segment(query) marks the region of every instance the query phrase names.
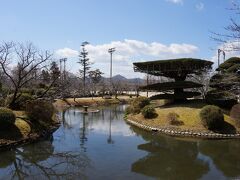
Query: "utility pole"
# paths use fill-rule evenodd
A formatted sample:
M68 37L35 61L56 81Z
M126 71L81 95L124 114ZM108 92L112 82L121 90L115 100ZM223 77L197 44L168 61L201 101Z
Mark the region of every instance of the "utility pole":
M114 51L115 53L116 49L114 48L110 48L109 50L108 48L108 53L110 53L110 86L112 86L112 55Z

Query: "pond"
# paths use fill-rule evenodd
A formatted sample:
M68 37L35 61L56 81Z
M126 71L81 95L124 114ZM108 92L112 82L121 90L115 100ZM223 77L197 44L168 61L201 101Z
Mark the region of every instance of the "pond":
M0 153L0 179L100 179L204 179L223 179L240 178L240 140L195 140L175 138L156 134L144 131L126 124L124 120L123 121L125 105L102 108L98 113L82 114L78 108L71 108L66 111L59 113L62 120L61 127L47 140L39 142L34 144L26 145L10 151Z

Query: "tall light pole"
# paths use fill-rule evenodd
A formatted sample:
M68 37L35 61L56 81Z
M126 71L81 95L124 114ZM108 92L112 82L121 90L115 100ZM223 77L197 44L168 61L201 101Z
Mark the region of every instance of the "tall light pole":
M112 55L114 51L115 53L116 49L114 48L110 48L111 49L108 49L109 54L110 52L110 85L112 85Z
M222 51L223 57L223 63L225 60L225 51L220 49L218 49L218 67L219 69L220 61L220 57Z
M66 79L66 64L67 58L63 58L61 59L60 60L60 74L61 82L62 80L65 81ZM62 74L62 70L63 72L63 79L61 75ZM63 71L62 68L62 61L63 63Z
M58 60L60 61L60 80L62 83L62 59Z

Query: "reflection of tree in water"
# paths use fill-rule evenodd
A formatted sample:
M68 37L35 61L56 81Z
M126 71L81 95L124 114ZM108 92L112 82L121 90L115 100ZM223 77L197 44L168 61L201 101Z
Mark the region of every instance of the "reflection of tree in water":
M72 179L77 177L82 179L87 177L84 174L84 169L90 166L90 162L86 155L78 152L54 152L54 148L52 145L51 141L45 141L38 143L23 147L24 148L19 148L14 151L9 151L1 154L0 168L8 168L9 174L6 174L4 178L19 179L23 179L31 175L31 178L44 179Z
M85 144L88 139L86 135L87 132L86 131L88 124L86 121L86 116L88 120L88 117L89 119L88 115L84 114L82 114L82 127L80 127L80 146L83 151L86 152L87 148L86 149Z
M208 164L201 160L197 159L198 153L198 149L197 144L193 142L179 141L173 138L159 136L157 135L155 136L136 128L132 128L135 133L142 136L145 140L149 141L148 143L139 145L138 149L146 151L149 153L146 157L140 159L136 162L132 164L132 171L146 175L152 177L163 179L196 179L201 178L201 176L209 171Z
M209 156L213 161L216 166L225 176L230 177L235 177L240 176L240 155L239 157L240 149L240 142L237 140L227 140L223 141L210 141L212 142L206 141L202 141L199 146L200 152L205 155Z

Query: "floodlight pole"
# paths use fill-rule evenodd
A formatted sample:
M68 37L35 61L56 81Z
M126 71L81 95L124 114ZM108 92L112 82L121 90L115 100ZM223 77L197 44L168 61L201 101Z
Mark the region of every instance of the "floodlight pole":
M225 57L226 55L224 50L218 49L218 69L220 65L220 57L222 51L223 57L223 62L225 62Z
M62 83L62 59L59 59L60 63L60 80Z
M112 56L113 52L117 51L114 49L116 48L110 48L111 49L108 49L109 54L110 52L110 86L112 86Z
M65 81L66 79L66 64L67 58L64 58L60 59L60 74L61 78L60 76L61 80L62 82L62 80ZM61 75L62 73L62 61L63 63L63 79Z

